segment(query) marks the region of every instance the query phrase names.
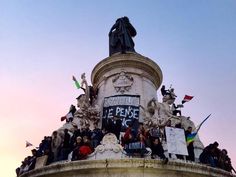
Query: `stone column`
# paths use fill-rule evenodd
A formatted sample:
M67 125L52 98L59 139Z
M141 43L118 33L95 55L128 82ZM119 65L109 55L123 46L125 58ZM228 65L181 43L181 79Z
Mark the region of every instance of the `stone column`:
M157 90L160 86L162 82L162 72L159 66L155 62L148 58L136 53L127 53L125 54L121 54L113 55L110 57L104 59L97 64L94 68L92 72L91 78L93 86L99 89L97 101L98 105L103 106L104 97L108 97L118 95L140 95L140 104L145 107L149 101L153 98L157 99Z

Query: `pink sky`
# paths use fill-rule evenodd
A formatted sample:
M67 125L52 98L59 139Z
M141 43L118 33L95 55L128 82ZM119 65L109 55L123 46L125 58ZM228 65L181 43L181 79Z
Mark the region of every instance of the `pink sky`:
M99 61L108 56L108 33L117 18L127 15L138 33L135 39L136 51L141 54L151 58L161 67L164 76L163 83L168 87L172 84L178 97L176 103L180 102L185 94L194 95L194 99L190 102L185 104L185 108L182 111L184 115L189 116L198 125L206 116L212 113L211 117L198 133L205 146L217 140L222 148L227 149L235 167L236 163L235 138L236 130L234 126L236 122L234 113L235 105L236 74L235 70L236 62L235 55L236 27L235 23L236 15L236 2L231 0L221 1L190 1L186 0L176 1L151 1L147 3L140 1L122 1L110 3L104 0L97 4L92 1L81 2L73 0L69 2L61 1L0 1L0 12L1 16L0 23L0 78L1 82L0 103L1 126L0 143L0 165L5 168L0 172L0 176L6 176L11 177L15 176L15 170L21 163L25 156L30 155L31 148L25 148L26 139L37 146L45 135L50 135L52 131L61 126L60 117L67 112L70 104L76 104L75 98L82 92L76 90L71 79L72 74L79 78L81 73L86 72L88 81L93 68ZM157 97L161 98L159 90Z

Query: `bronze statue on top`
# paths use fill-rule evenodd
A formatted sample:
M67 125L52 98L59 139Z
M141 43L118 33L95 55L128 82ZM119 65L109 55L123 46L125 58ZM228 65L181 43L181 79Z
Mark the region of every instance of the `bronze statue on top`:
M132 39L132 37L136 36L136 34L137 34L135 29L129 21L128 17L122 17L118 19L117 19L115 24L112 27L109 33L109 56L113 55L115 53L119 52L124 53L128 51L133 52L135 52L134 47L135 44L134 43Z

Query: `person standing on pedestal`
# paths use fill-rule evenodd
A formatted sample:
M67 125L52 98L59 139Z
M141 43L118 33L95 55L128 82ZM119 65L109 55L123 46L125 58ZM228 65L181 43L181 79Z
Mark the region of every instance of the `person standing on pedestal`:
M186 156L186 160L195 161L194 147L193 144L194 141L190 142L188 145L187 143L188 156ZM191 135L192 131L192 127L188 127L188 128L185 132L185 137L187 138L190 133Z
M120 131L121 133L122 122L120 118L116 116L113 116L112 121L112 126L111 124L112 130L111 128L111 133L114 133L119 141L120 137Z
M176 106L174 102L172 105L172 109L173 115L177 116L178 113L179 115L180 117L181 115L181 110L178 110L179 106L179 105Z

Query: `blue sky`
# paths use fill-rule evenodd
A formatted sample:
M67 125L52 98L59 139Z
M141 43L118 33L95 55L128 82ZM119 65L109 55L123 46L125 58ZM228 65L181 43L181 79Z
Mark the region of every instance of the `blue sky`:
M235 22L236 16L236 0L160 0L136 1L132 0L110 1L102 0L98 1L60 0L0 0L0 77L2 89L0 93L1 137L4 140L0 143L1 167L7 160L9 167L0 172L2 176L14 176L14 171L26 155L30 154L30 150L23 147L26 139L32 142L37 146L44 135L50 135L53 130L61 126L59 119L67 110L70 104L75 102L75 98L80 92L75 89L71 80L72 75L79 77L81 73L86 72L88 79L93 68L99 61L108 56L108 33L117 18L127 15L137 31L137 35L134 39L137 52L152 59L161 67L164 77L162 83L169 87L171 83L178 95L176 102L180 102L185 94L194 95L194 99L186 104L182 111L184 115L189 116L198 125L208 114L212 113L211 117L200 131L200 137L205 145L217 140L220 144L220 148L226 148L236 167L235 137L236 131L233 127L236 123L234 112L235 108L236 72L234 68L236 64L236 26ZM158 91L159 100L161 100L160 92Z

